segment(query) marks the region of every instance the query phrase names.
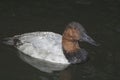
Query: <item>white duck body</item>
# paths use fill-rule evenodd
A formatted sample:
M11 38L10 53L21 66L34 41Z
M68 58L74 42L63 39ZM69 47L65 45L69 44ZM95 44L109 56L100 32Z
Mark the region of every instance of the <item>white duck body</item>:
M34 32L30 33L26 33L21 35L17 35L13 37L6 43L8 44L12 44L15 42L13 41L15 38L19 40L16 43L16 48L25 54L30 56L34 58L41 59L39 60L44 60L52 63L56 63L68 65L70 64L63 53L62 46L62 36L59 34L51 32Z
M30 33L26 33L21 35L16 35L13 37L7 38L4 40L8 40L3 43L14 46L20 51L19 53L19 57L24 61L36 68L40 70L40 71L47 72L52 73L50 72L62 70L64 69L70 64L66 58L63 52L62 47L62 36L59 34L51 32L34 32Z

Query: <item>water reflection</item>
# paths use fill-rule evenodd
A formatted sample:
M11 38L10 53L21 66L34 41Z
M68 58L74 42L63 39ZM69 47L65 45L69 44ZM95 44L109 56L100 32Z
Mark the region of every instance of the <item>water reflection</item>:
M20 58L21 59L25 62L36 68L35 70L28 67L26 67L26 71L30 69L31 69L30 72L31 73L27 75L26 76L24 72L21 74L24 74L24 76L21 75L20 77L24 77L19 79L22 79L23 79L23 78L27 80L31 79L40 80L72 80L72 77L71 70L74 70L74 66L69 67L64 65L59 64L55 64L47 62L45 62L45 61L30 57L31 56L26 55L19 51L15 51L18 55ZM23 66L24 68L24 65Z
M72 78L71 71L67 69L62 71L61 71L59 76L59 80L72 80Z
M54 64L48 65L45 62L32 58L31 57L19 52L20 61L24 60L26 63L21 62L17 61L16 62L20 64L18 66L14 66L17 64L12 63L12 67L15 67L13 68L9 68L10 70L10 72L5 71L10 75L11 71L13 71L11 75L14 75L14 80L17 79L19 79L24 80L22 79L29 80L89 80L91 79L96 80L101 80L114 79L115 75L117 78L117 74L113 71L115 71L115 67L114 66L118 63L115 63L115 59L113 58L117 55L111 54L113 53L107 50L106 51L102 48L105 48L101 46L101 47L98 48L102 51L97 50L92 51L90 47L90 50L88 50L90 55L90 59L87 63L83 64L79 64L71 65L63 70L59 70L61 69L59 65L58 66L52 65ZM8 55L8 59L11 61L13 61L16 60L17 56L13 56L15 54L14 53L10 59ZM56 70L56 69L61 71L53 71L55 72L49 73L45 73L47 72L51 72L52 69ZM28 66L24 66L28 63L31 65L34 66L32 67ZM6 50L4 47L7 47L5 46L2 48ZM32 68L34 67L36 67L38 69ZM16 67L17 70L13 69ZM41 69L41 67L43 71L40 71ZM36 63L39 63L37 66ZM11 53L6 54L7 55ZM116 68L119 69L119 68L120 67ZM40 70L38 70L39 68ZM12 57L12 60L11 59ZM18 74L15 74L16 73Z
M73 80L72 77L70 70L71 69L67 69L62 71L50 73L39 72L39 74L36 74L36 78L33 79L38 80Z
M17 52L19 53L19 57L24 61L36 68L40 70L41 71L45 72L50 73L54 71L57 71L65 69L68 65L60 64L56 64L46 61L35 58L29 56L22 53L23 52Z

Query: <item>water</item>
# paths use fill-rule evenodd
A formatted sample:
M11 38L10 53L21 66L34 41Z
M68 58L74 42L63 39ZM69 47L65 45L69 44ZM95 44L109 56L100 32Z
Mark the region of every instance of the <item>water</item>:
M28 32L39 31L51 31L56 32L62 34L66 24L72 21L79 21L85 28L90 36L94 38L97 42L101 44L100 46L96 47L93 46L83 42L81 46L85 48L89 53L90 60L87 63L83 64L78 64L69 66L68 68L62 71L60 71L52 73L47 73L40 71L26 63L19 58L17 54L17 50L13 47L7 46L3 44L0 44L0 66L1 80L9 80L7 79L14 80L120 80L120 57L119 59L120 53L120 49L119 51L120 45L120 22L119 24L120 18L120 13L119 8L120 0L102 0L98 1L92 0L71 0L67 1L61 0L53 1L47 0L41 1L43 0L36 2L17 2L13 1L5 2L0 2L0 7L1 5L0 12L1 17L0 20L0 38L11 36Z

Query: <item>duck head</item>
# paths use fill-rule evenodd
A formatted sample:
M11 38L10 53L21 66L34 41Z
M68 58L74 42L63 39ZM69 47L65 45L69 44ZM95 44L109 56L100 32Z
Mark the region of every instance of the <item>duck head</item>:
M62 45L65 57L67 58L69 62L73 64L77 63L81 63L86 61L88 57L87 56L88 53L83 49L80 48L79 41L84 41L96 46L97 46L96 42L89 36L87 35L85 30L82 25L77 22L72 22L68 24L63 34L62 41Z

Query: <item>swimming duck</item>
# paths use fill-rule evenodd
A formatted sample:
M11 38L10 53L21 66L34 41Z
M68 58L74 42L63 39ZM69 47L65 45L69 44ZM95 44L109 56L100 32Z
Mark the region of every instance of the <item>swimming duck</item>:
M65 32L64 30L63 35L57 34L59 33L49 32L37 32L25 33L21 35L16 35L12 37L6 38L5 44L11 45L15 47L20 51L25 54L29 56L37 59L44 60L48 62L59 64L64 64L66 65L80 63L85 62L87 59L87 51L86 51L80 47L79 41L84 41L89 43L93 45L96 45L96 43L92 38L88 36L85 30L82 25L77 22L70 22L66 27Z

